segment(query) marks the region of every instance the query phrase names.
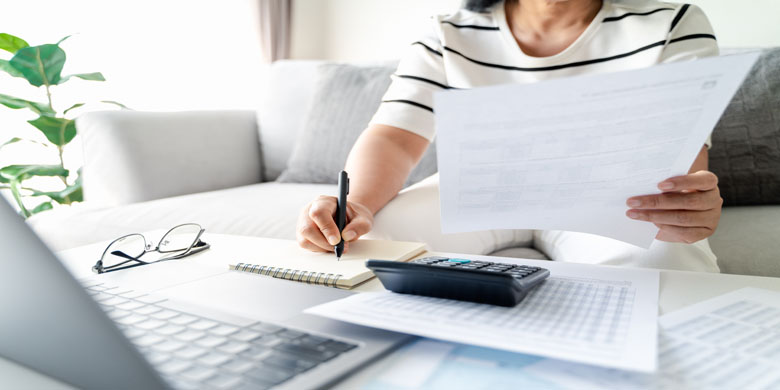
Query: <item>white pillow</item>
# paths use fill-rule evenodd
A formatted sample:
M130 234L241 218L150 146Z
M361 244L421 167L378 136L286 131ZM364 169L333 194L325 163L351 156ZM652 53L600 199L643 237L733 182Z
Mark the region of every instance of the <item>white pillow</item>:
M530 247L533 240L533 230L495 230L450 234L441 234L440 222L439 175L435 174L403 190L376 215L373 230L366 236L367 238L422 242L428 244L430 250L444 252L451 252L469 254L486 255L498 250L510 247Z

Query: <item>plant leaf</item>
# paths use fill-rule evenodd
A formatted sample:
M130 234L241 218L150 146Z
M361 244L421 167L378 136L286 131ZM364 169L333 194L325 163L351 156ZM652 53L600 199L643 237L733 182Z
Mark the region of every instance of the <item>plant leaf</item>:
M22 39L12 35L5 33L0 33L0 49L5 50L13 54L17 52L18 50L29 46L27 42Z
M14 97L8 95L0 94L0 104L13 109L29 108L31 110L40 115L48 114L53 116L55 113L47 104L43 103L30 101Z
M24 77L23 74L16 69L10 65L9 61L0 59L0 70L2 70L14 77Z
M48 116L40 116L38 119L27 121L32 125L40 130L50 142L58 146L63 146L70 142L75 136L77 132L75 124L73 120Z
M19 182L23 181L33 176L57 176L66 177L69 175L69 171L58 165L10 165L0 169L0 179L4 179L8 182L18 181Z
M53 209L53 204L49 201L47 201L40 204L30 211L31 215L32 215L45 211Z
M61 84L67 81L72 77L76 77L84 80L97 81L105 81L104 76L99 72L93 72L91 73L75 74L63 76L57 84Z
M10 65L22 73L30 84L37 87L44 85L56 85L60 81L62 69L66 59L66 54L60 47L54 44L46 44L44 45L27 47L19 49L10 61Z
M21 141L23 139L16 137L13 138L0 145L0 149L1 149L5 146L11 144Z
M67 36L66 36L60 39L56 44L57 45L61 44L63 42L71 37L73 35L69 35Z
M67 187L63 191L50 192L32 191L34 192L30 195L34 197L45 196L60 204L70 204L74 202L79 202L83 201L82 183L78 180L74 184Z
M112 104L118 106L123 109L126 109L131 110L131 109L123 104L119 103L120 102L105 100L99 101L103 103Z
M12 179L10 182L10 189L13 197L20 209L21 214L25 218L30 218L31 214L24 205L21 194L19 189L21 182L20 180Z
M85 103L76 103L67 109L63 111L63 115L65 115L70 111L77 108L81 107L85 105Z

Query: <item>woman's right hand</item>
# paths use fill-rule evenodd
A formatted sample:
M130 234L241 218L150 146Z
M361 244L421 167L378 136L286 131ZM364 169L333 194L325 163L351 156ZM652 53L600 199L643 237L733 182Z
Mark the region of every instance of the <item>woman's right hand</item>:
M337 207L337 198L332 196L320 196L303 208L299 217L296 230L297 240L301 247L315 252L332 252L340 240L342 235L345 242L345 253L348 249L348 242L354 241L371 230L373 223L373 215L368 208L357 202L347 201L347 223L340 236L335 219Z

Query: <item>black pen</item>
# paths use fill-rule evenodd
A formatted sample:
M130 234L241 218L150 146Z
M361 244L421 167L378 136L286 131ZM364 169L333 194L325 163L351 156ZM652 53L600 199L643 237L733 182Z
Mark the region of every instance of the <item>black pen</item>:
M337 213L337 225L340 235L340 242L333 248L337 257L337 261L339 261L344 249L344 241L341 233L343 232L346 222L347 196L349 192L349 181L347 171L341 171L338 180L338 199L336 215Z

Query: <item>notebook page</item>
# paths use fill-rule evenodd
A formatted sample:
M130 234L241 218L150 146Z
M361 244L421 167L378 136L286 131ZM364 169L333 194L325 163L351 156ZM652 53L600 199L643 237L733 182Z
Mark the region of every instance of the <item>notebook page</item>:
M349 249L338 262L334 253L315 253L299 247L297 242L289 240L273 240L273 245L264 245L262 253L242 256L230 264L247 263L255 266L254 271L259 273L260 267L264 267L261 273L265 274L269 267L274 267L270 274L280 277L283 270L292 270L285 276L291 276L294 271L304 271L308 274L332 274L331 280L335 280L335 275L340 275L336 284L340 287L352 287L374 276L365 266L366 259L375 259L405 261L425 251L425 244L410 242L363 239L349 244ZM298 276L303 275L299 272Z

